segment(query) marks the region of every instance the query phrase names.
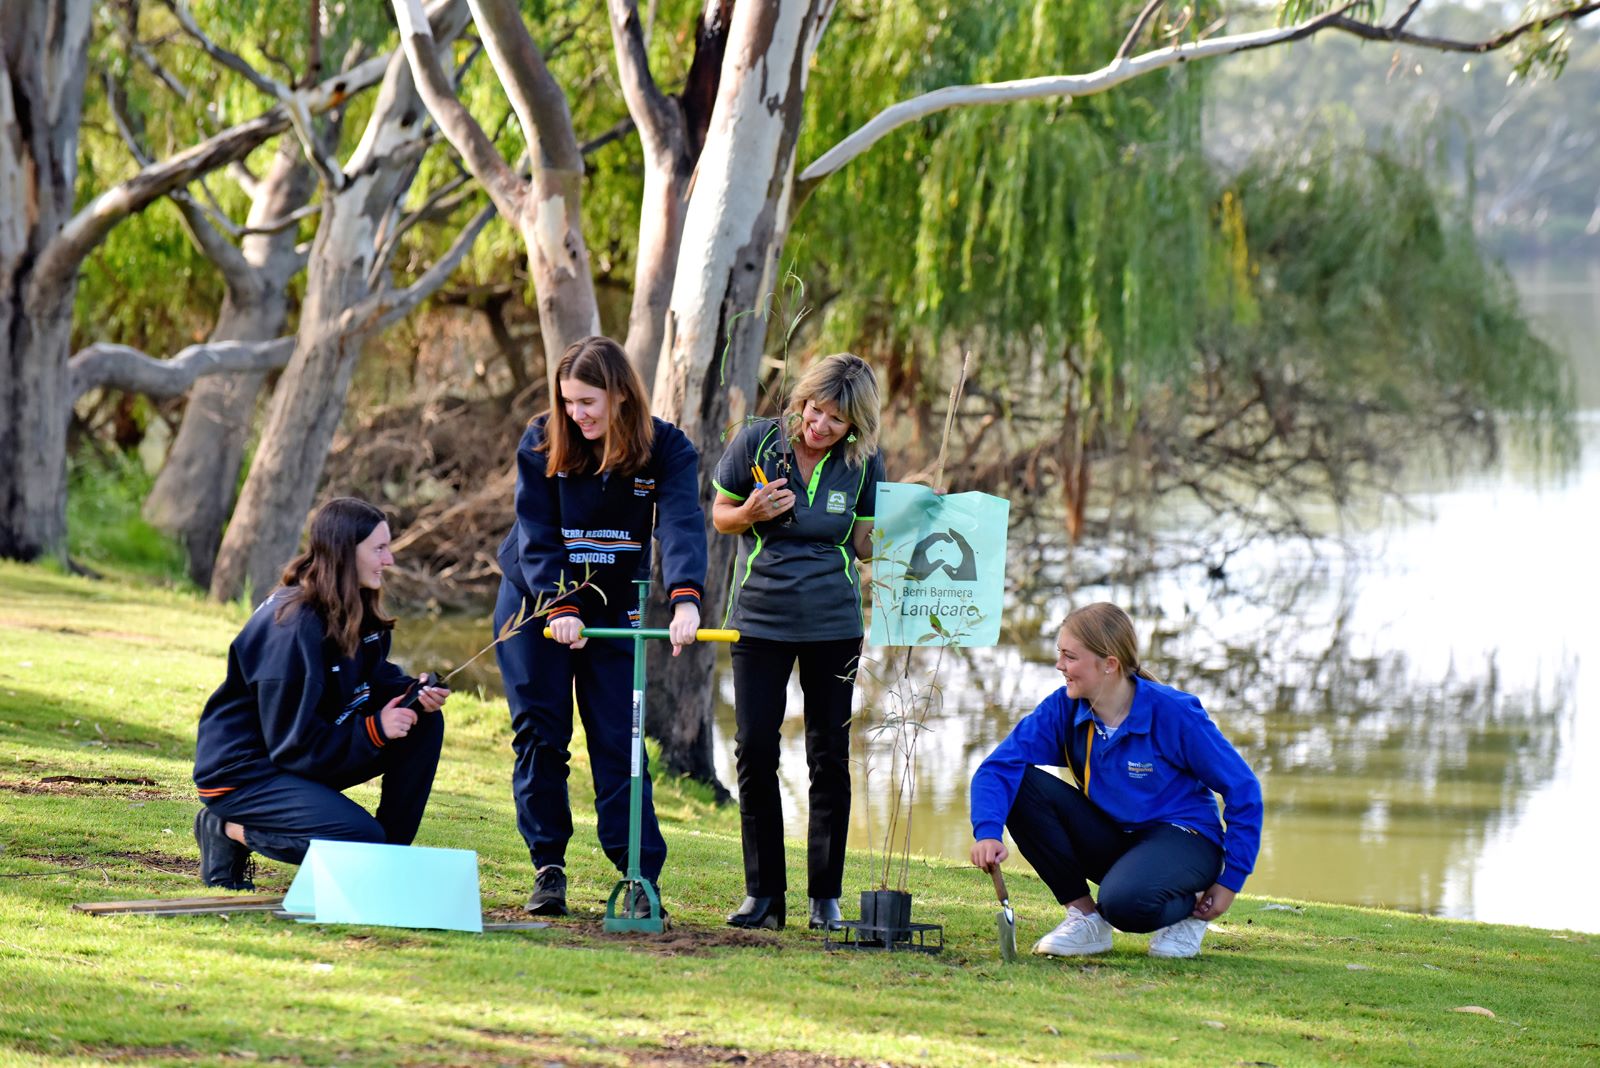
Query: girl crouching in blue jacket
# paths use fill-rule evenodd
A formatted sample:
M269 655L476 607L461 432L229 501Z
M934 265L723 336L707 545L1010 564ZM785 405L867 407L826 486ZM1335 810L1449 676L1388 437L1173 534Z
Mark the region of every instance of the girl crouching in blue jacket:
M1058 636L1056 666L1067 682L1022 719L975 773L971 785L972 863L988 872L1008 857L1001 831L1009 829L1018 848L1067 910L1065 920L1035 944L1034 953L1050 956L1087 955L1111 950L1113 929L1153 933L1148 953L1160 957L1197 956L1208 922L1226 912L1254 865L1260 843L1263 806L1258 779L1193 696L1157 682L1139 666L1133 624L1119 607L1102 601L1069 614ZM1069 767L1078 785L1073 786L1034 765ZM1214 795L1221 795L1227 819L1225 829ZM1099 902L1089 893L1088 881L1099 884Z
M416 682L388 660L393 622L382 610L383 571L394 564L387 521L380 509L352 497L327 502L312 518L307 549L287 565L278 588L257 609L229 648L227 676L200 713L193 780L204 803L194 823L205 885L253 890L247 869L251 851L292 864L301 864L311 838L409 845L418 830L440 756L443 734L441 707L449 693L444 687L421 687L416 710L404 705ZM342 794L343 789L382 776L381 799L375 816Z

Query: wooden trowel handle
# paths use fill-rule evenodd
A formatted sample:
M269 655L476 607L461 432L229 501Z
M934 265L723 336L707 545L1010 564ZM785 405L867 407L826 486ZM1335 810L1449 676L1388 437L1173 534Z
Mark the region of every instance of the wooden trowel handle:
M1008 902L1008 895L1004 879L1001 870L1000 865L997 863L991 867L990 871L996 892L998 900L1003 904Z

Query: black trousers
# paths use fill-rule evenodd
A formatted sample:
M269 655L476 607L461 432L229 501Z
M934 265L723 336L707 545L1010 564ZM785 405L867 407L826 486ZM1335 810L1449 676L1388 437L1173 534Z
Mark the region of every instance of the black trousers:
M1088 895L1088 880L1099 884L1098 910L1114 928L1133 933L1154 931L1191 915L1197 894L1213 885L1222 868L1222 849L1204 836L1172 824L1161 824L1134 832L1123 832L1106 814L1074 787L1038 767L1029 767L1006 823L1018 848L1063 905Z
M594 790L599 844L620 873L627 873L631 771L633 641L593 638L577 652L542 635L543 621L536 620L495 648L510 711L515 759L511 778L518 825L535 867L565 863L566 847L573 834L568 786L574 695L585 732ZM647 756L641 765L642 786L640 874L657 885L668 852L655 813ZM523 595L509 582L502 580L494 618L497 631L520 607ZM610 606L602 617L583 620L587 627L623 627L636 625L625 607Z
M373 763L337 781L320 782L287 772L204 801L209 809L222 820L243 825L247 848L281 862L301 864L311 839L410 845L418 831L441 754L444 726L442 713L421 713L406 737L390 740ZM380 802L375 816L340 791L381 775Z
M805 743L809 775L808 897L840 898L851 801L849 762L851 706L862 641L861 637L826 641L788 642L745 637L732 647L736 720L736 764L747 894L754 896L781 896L787 889L781 796L778 781L780 729L785 715L788 682L797 661L804 698Z

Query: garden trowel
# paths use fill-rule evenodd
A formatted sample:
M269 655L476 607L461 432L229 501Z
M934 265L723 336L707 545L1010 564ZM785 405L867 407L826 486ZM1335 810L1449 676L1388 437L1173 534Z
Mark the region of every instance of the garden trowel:
M990 871L1001 910L997 915L997 922L1001 955L1004 961L1011 962L1017 960L1015 914L1010 904L1003 876L999 864L995 862Z

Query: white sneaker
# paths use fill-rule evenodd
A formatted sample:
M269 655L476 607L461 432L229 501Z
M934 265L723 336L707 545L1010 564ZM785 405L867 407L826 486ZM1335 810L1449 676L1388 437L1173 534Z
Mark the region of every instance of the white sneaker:
M1035 954L1055 957L1096 954L1108 951L1112 948L1112 927L1097 911L1086 914L1069 905L1064 921L1034 944L1033 950Z
M1188 917L1153 933L1148 950L1149 956L1167 958L1190 958L1199 955L1202 940L1208 926L1207 921L1193 917Z

